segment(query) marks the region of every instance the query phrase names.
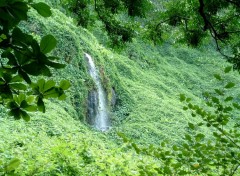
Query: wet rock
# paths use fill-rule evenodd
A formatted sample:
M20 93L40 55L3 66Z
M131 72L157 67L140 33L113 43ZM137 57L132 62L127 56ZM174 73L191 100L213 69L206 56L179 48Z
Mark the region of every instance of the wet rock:
M95 119L97 114L98 104L98 96L97 91L93 90L89 92L88 95L88 106L87 115L87 119L86 119L88 124L93 125L95 125Z
M112 87L111 92L112 95L111 100L111 106L114 107L115 107L117 100L117 95L114 87Z

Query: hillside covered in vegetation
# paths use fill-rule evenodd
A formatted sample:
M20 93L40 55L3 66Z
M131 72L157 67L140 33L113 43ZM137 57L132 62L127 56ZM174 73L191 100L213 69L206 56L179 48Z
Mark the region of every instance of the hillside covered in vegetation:
M240 78L237 70L232 71L231 65L221 53L217 51L213 39L209 38L204 39L200 45L193 47L184 43L176 43L174 37L178 36L177 31L171 33L172 37L159 42L151 41L142 36L133 36L131 40L113 46L114 37L110 36L104 26L104 20L100 19L85 26L79 26L76 16L66 10L67 2L45 1L51 8L52 15L47 18L42 17L33 9L29 9L27 21L21 21L18 26L22 31L32 35L39 43L43 36L50 34L58 41L56 47L50 54L60 58L57 62L67 65L62 69L51 68L52 75L51 79L59 83L62 79L70 81L71 87L65 90L66 98L62 101L52 98L44 101L46 109L45 113L39 112L29 112L30 121L18 120L8 115L9 109L1 106L0 131L0 175L37 175L41 176L60 175L72 176L83 175L115 176L126 175L210 175L223 175L240 174L239 167L239 139L237 140L229 133L237 147L228 145L230 153L235 160L227 162L229 169L219 164L219 169L209 161L204 161L199 157L191 156L191 149L206 147L206 150L210 150L206 141L213 138L210 126L199 125L199 133L191 128L198 129L195 125L204 122L202 113L197 113L194 105L205 106L206 99L212 99L213 106L206 106L206 111L214 107L214 103L220 107L220 97L217 101L205 92L211 92L218 93L218 89L222 91L231 90L225 94L232 98L225 99L223 102L227 103L231 102L236 109L218 109L215 113L229 113L231 117L225 129L239 129L239 86ZM96 89L95 83L89 74L89 69L85 56L85 52L93 58L109 103L110 128L104 132L95 128L94 125L88 123L89 91ZM185 150L190 151L182 159L180 154L184 155L184 151L179 149L189 138L188 145ZM163 5L157 1L151 1L161 9ZM170 155L176 148L178 159L174 159L175 154ZM185 134L196 135L194 139ZM146 23L141 19L135 19L141 23ZM219 155L219 162L226 162L222 159ZM223 158L228 156L224 150ZM218 132L218 127L212 130ZM212 145L217 150L219 146ZM118 18L125 18L124 14ZM208 123L214 123L211 119ZM143 28L140 32L145 33ZM33 82L38 79L32 78ZM237 130L234 134L239 135ZM200 145L195 145L198 141ZM216 156L216 152L211 155Z

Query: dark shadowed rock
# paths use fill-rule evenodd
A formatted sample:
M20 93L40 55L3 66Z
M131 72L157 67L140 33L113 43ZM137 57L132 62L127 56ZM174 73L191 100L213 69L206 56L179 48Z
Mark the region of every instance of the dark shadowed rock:
M95 119L97 114L98 104L98 96L97 91L93 90L89 92L88 95L88 109L87 113L88 111L87 118L87 123L91 124L89 125L94 125L95 123Z
M117 100L117 95L114 87L112 87L111 92L112 95L111 100L111 105L113 108L116 104Z

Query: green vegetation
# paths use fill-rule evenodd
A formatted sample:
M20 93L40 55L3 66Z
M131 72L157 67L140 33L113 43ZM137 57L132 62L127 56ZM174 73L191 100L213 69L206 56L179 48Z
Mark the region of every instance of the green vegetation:
M28 21L21 19L15 24L23 36L28 36L41 50L37 53L49 59L53 56L58 61L53 64L46 64L50 72L53 80L44 80L46 71L36 73L34 69L24 70L34 83L28 84L27 79L17 71L10 77L26 87L23 91L20 86L10 87L13 96L5 98L9 102L9 108L1 107L0 129L0 175L119 175L239 175L239 95L238 84L240 80L238 72L232 70L231 65L223 60L223 56L214 50L215 46L209 42L209 38L204 39L202 45L193 48L184 44L171 44L176 42L175 38L169 38L170 35L176 37L181 30L174 28L172 33L166 34L163 42L160 38L161 43L149 41L149 34L160 34L156 31L141 29L135 26L131 29L139 32L139 35L131 36L131 40L120 47L110 48L114 37L121 40L116 33L112 33L102 28L105 22L94 13L86 13L93 7L90 3L82 13L92 18L86 26L76 26L76 16L69 17L70 12L66 9L66 5L73 1L46 1L52 8L50 17L35 4L30 5L35 9L28 9ZM109 102L113 96L112 87L117 95L115 106L111 107L111 129L103 133L86 124L88 91L95 87L94 83L88 74L87 64L83 53L91 54L99 70L103 85L108 95ZM132 24L130 17L124 17L124 13L130 13L128 5L123 6L123 2L134 2L132 1L120 1L120 16L115 14L116 20L127 18L128 23ZM22 115L14 115L14 119L6 114L15 109L16 104L22 113L26 111L31 117ZM149 27L154 26L155 20L143 19L135 17L137 21ZM109 10L115 11L111 4L105 3L115 1L99 1ZM9 54L3 66L11 66ZM18 59L14 48L9 52ZM57 101L56 98L65 98L65 101ZM2 71L2 76L12 72ZM1 46L1 53L5 53L5 48ZM55 70L61 67L66 64L65 69ZM145 16L136 11L132 11L140 16ZM9 36L13 35L12 30L8 30ZM32 45L28 45L27 49L33 50ZM47 98L42 105L41 98ZM20 116L25 120L16 121ZM161 8L162 4L153 1ZM29 99L34 97L31 106ZM35 63L31 59L27 64ZM3 36L0 47L5 40ZM70 80L71 88L68 82L63 80ZM59 86L55 86L55 82L59 82ZM87 22L83 16L82 22ZM152 13L148 12L146 16Z
M66 66L55 61L59 59L53 56L49 56L48 53L52 51L55 47L57 42L55 38L51 35L46 35L41 39L40 43L30 35L23 32L18 26L20 22L28 18L27 14L30 6L35 9L38 13L44 17L48 17L51 16L50 7L46 4L41 2L37 3L24 2L20 0L8 1L3 0L0 4L1 9L1 19L0 17L1 28L0 35L1 33L0 48L1 55L0 82L0 95L1 93L0 101L1 105L8 108L9 110L8 114L17 119L23 118L26 122L30 120L28 112L37 111L45 112L45 107L43 99L54 98L64 99L65 97L64 90L68 89L70 85L67 80L62 80L58 86L55 86L56 83L52 80L45 81L44 79L39 79L36 84L32 82L32 77L36 77L41 75L50 77L52 74L50 68L60 69Z

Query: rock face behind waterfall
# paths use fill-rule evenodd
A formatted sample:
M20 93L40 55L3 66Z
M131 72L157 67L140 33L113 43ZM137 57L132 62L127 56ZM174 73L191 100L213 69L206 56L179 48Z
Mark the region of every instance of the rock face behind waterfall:
M105 131L109 129L109 124L110 124L109 120L109 116L107 99L106 94L101 83L101 82L98 70L96 68L93 60L89 54L85 53L85 58L88 64L88 69L89 73L93 80L96 86L96 90L90 90L88 96L88 113L87 122L91 125L92 125L97 129L103 131Z
M88 97L88 112L87 123L91 125L95 125L95 119L97 115L98 100L98 96L97 91L93 90L91 90L90 92L89 90Z

